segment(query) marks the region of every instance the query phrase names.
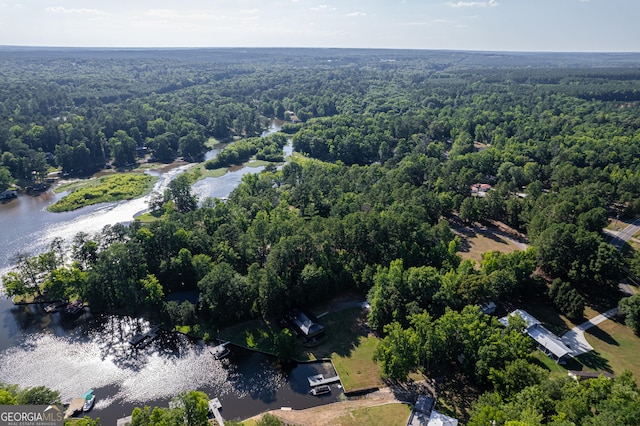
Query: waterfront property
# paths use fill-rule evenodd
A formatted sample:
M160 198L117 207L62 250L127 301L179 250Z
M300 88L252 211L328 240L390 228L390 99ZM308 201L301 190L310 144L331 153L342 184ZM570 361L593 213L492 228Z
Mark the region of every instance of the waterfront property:
M295 328L298 334L302 336L306 339L311 339L320 337L324 334L325 330L324 325L315 322L310 319L307 314L299 311L294 311L290 318L291 323Z

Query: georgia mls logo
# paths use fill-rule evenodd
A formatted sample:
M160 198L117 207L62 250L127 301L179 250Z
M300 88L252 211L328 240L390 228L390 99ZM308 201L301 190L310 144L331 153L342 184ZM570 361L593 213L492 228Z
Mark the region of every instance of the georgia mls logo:
M64 421L64 414L61 407L56 405L0 405L0 426L62 426Z

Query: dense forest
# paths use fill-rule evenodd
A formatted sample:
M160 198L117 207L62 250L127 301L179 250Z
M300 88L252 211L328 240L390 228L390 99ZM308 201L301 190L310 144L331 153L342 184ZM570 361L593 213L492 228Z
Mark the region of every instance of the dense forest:
M248 318L280 318L293 308L309 306L349 291L368 296L371 306L369 325L383 336L376 356L388 378L404 379L411 370L445 371L455 366L487 394L479 400L471 421L488 426L490 409L495 424L596 424L607 416L627 416L612 424L637 424L640 402L633 379L616 380L614 385L598 382L586 390L546 379L530 362L533 348L517 321L504 328L478 308L489 301L511 303L534 298L573 319L581 319L585 307L619 303L617 283L627 272L640 273L640 257L614 250L602 231L610 218L635 218L640 211L640 56L634 55L491 54L459 52L326 50L106 51L47 50L4 50L0 90L0 190L44 177L51 169L84 177L110 164L124 168L136 163L143 147L155 161L201 161L208 138L233 142L208 168L237 164L256 154L273 161L282 161L282 147L290 137L297 155L280 168L268 167L258 175L246 175L227 201L194 199L187 176L179 177L153 206L157 221L111 226L98 235L78 234L70 242L55 241L50 251L34 257L23 255L3 281L9 295L45 292L58 298L82 297L95 312L150 313L173 325L187 324L204 333ZM531 248L509 254L489 252L479 265L459 257L460 241L451 226L503 222L527 237ZM268 142L257 140L264 117L286 120L296 119ZM629 324L639 331L640 299L633 297L622 301ZM166 302L168 293L187 289L199 291L198 304ZM492 185L485 197L471 195L473 184ZM619 403L631 408L616 413Z

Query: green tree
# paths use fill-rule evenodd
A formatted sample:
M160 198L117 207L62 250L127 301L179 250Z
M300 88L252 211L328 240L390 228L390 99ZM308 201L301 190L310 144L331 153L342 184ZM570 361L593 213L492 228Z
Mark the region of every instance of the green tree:
M640 335L640 294L635 294L631 296L621 299L619 303L620 314L624 316L625 320L625 324L633 330L636 334Z
M157 306L163 301L164 297L164 291L161 284L156 277L152 274L148 274L146 277L141 279L140 283L142 287L144 295L144 301L146 305L150 307Z
M488 377L494 388L499 394L508 397L523 390L527 387L537 385L541 383L548 378L548 372L536 365L531 363L525 358L517 358L506 364L503 368L498 368L491 367Z
M179 396L178 399L182 404L182 408L184 411L184 424L191 426L206 426L209 424L208 419L208 397L205 393L197 391L189 391Z
M285 363L290 361L299 355L299 347L295 335L288 329L286 328L281 330L274 335L274 350L277 357L280 362Z
M191 183L188 176L185 174L180 174L168 184L168 189L169 199L173 200L175 207L178 212L184 213L195 210L197 206L197 199L191 192Z
M266 413L256 422L256 426L282 426L284 423L279 419L275 416L272 415L268 413Z
M60 394L59 392L48 388L44 386L36 386L38 387L29 388L19 391L16 400L18 405L37 405L60 404L61 400Z
M11 186L14 182L14 181L8 168L0 166L0 192L4 191Z
M12 393L5 389L0 389L0 405L15 405L17 404L17 400L16 396L12 394Z
M124 166L130 164L134 164L136 160L136 149L137 145L134 139L129 136L124 130L117 130L113 137L109 139L109 143L116 166Z
M201 158L206 150L205 143L205 138L201 135L195 132L191 132L184 136L179 139L179 151L180 155L184 157L188 161L196 161Z
M74 426L100 426L101 424L100 418L97 418L93 419L87 416L85 416L82 418L74 419L74 421L65 420L65 426L67 425Z
M384 327L385 337L379 342L374 354L374 361L380 362L383 374L391 379L400 380L405 380L410 372L415 369L417 362L417 354L415 344L416 337L413 329L404 330L398 322L392 322Z

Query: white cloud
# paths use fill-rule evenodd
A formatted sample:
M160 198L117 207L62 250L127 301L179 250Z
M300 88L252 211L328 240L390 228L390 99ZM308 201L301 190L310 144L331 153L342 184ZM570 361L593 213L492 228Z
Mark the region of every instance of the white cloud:
M397 25L410 27L421 26L426 26L430 24L429 22L424 22L418 21L416 22L401 22Z
M111 15L107 12L102 10L97 9L83 8L76 8L54 7L48 7L44 10L51 13L61 14L76 15L83 15L104 16Z
M454 8L477 7L494 7L498 5L497 0L491 0L487 1L467 1L449 2L445 3L449 6Z
M226 14L208 10L186 10L164 9L151 9L144 12L148 17L167 20L192 21L212 20L221 21L239 21L256 20L258 17L259 9L243 9L234 14Z
M310 8L310 10L317 11L335 11L336 9L336 7L331 6L327 4L323 4L318 6Z
M355 12L349 13L345 16L353 17L362 16L367 16L367 13L357 11L359 12Z

